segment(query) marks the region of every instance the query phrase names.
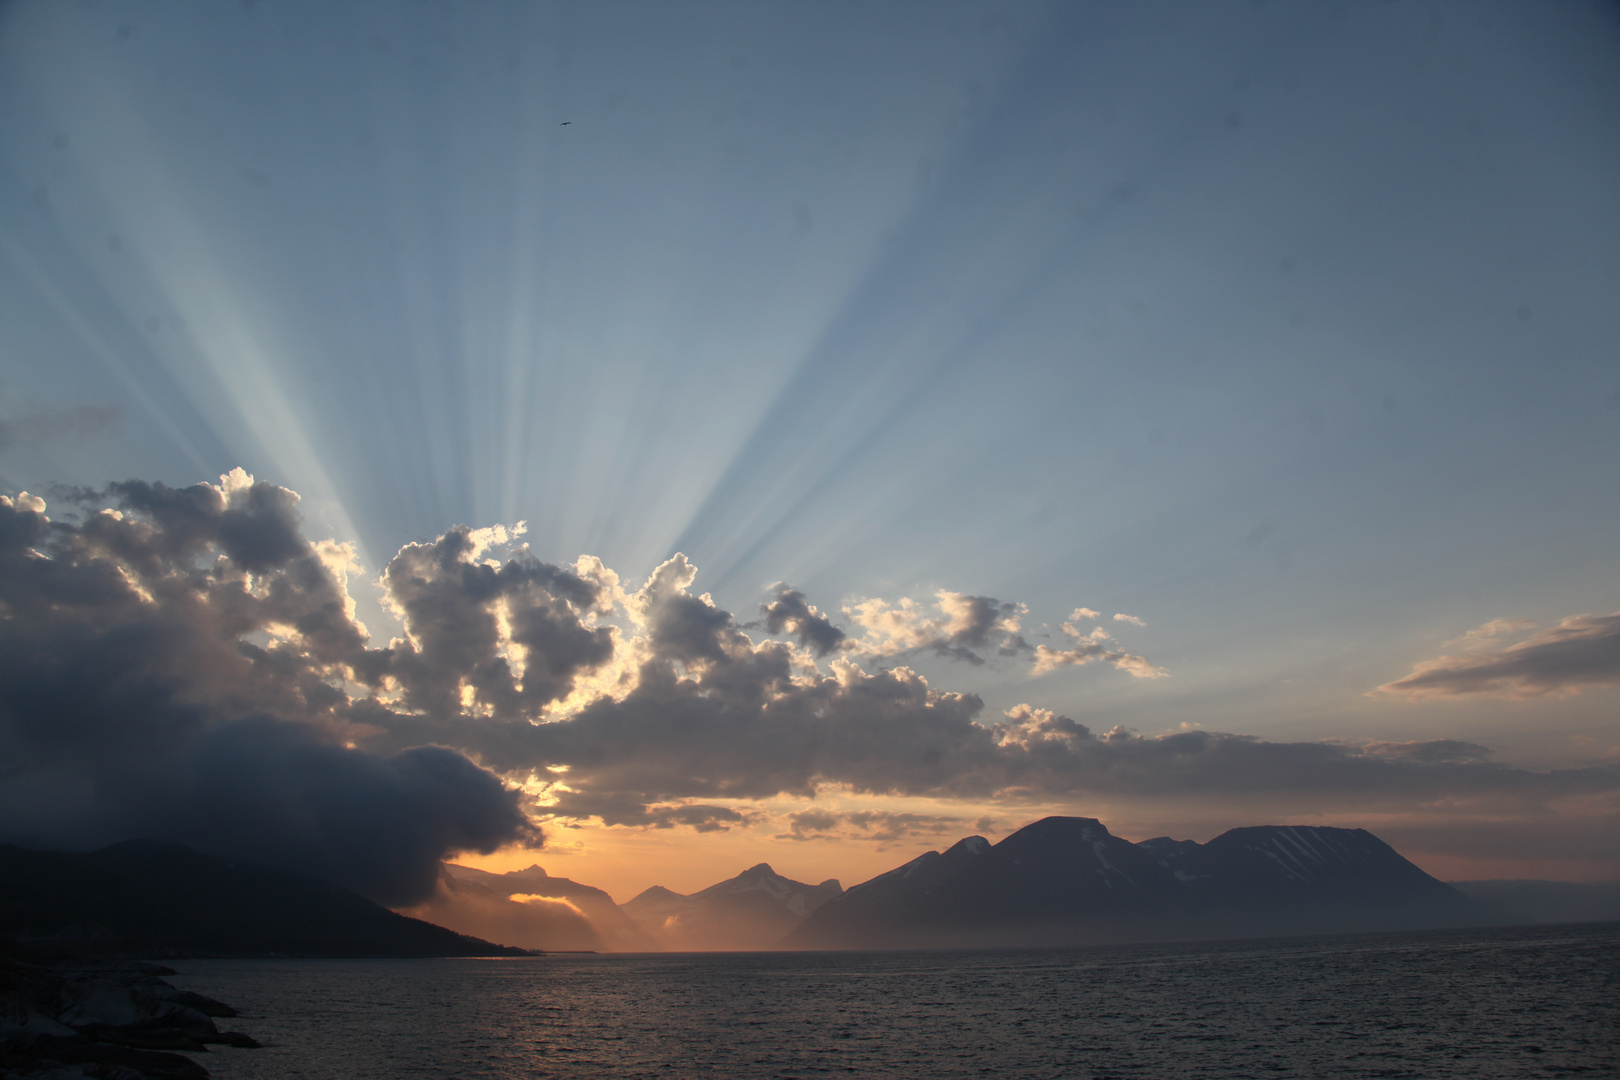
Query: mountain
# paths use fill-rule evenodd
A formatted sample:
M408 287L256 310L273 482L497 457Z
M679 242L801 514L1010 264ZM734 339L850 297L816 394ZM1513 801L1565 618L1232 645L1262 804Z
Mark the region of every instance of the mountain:
M444 866L439 889L429 901L408 910L409 914L463 932L517 946L554 951L646 951L656 948L655 942L600 889L551 875L538 865L502 874L451 864Z
M0 934L41 945L53 944L105 954L181 956L235 956L408 957L518 955L524 953L395 913L345 889L304 876L207 856L178 844L135 839L87 853L38 852L0 844Z
M768 864L760 863L735 877L686 896L655 885L620 907L665 948L687 951L712 951L769 948L819 908L842 893L840 882L831 879L814 886L781 877Z
M782 940L785 948L848 948L1047 945L1185 938L1232 937L1384 930L1478 924L1492 922L1492 911L1423 872L1367 831L1293 825L1234 829L1204 844L1161 837L1135 844L1113 836L1095 819L1050 816L992 844L981 837L967 837L943 853L932 852L854 888L822 906Z

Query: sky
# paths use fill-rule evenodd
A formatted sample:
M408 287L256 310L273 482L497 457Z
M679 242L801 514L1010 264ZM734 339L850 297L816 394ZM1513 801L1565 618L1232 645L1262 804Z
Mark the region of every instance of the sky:
M535 863L627 898L653 883L692 892L763 860L797 880L854 883L974 832L995 839L1049 812L1095 817L1129 840L1280 822L1369 828L1439 877L1620 880L1620 19L1599 3L298 3L11 2L0 7L0 742L0 842L82 848L140 833L321 873L395 904L418 900L440 857L506 870Z

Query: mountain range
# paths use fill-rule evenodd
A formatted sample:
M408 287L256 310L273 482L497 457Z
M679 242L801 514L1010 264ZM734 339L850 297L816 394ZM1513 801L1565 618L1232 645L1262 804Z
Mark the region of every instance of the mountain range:
M1026 826L995 844L975 835L942 852L932 852L852 889L817 910L784 938L783 947L812 949L965 946L1031 946L1162 939L1267 936L1463 926L1506 921L1500 913L1429 876L1366 830L1302 826L1268 826L1234 829L1204 844L1161 837L1134 844L1114 836L1095 818L1050 817Z
M1053 817L1036 822L995 843L974 835L845 891L835 879L812 885L785 878L763 863L691 895L653 886L620 906L604 891L533 867L502 874L447 864L434 898L397 914L327 882L200 854L168 842L130 841L90 853L51 853L0 845L0 933L45 947L140 955L438 956L519 954L532 949L610 951L881 948L1028 945L1305 934L1620 918L1620 885L1519 881L1441 883L1364 830L1301 826L1236 828L1204 844L1162 837L1131 844L1092 818Z

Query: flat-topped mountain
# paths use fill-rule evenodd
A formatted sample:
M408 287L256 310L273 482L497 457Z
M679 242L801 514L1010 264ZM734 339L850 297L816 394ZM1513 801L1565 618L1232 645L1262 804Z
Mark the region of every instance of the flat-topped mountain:
M733 878L686 896L655 885L620 907L665 948L692 950L758 949L770 947L819 908L843 892L840 883L832 879L813 886L782 877L762 862Z
M933 852L856 887L819 908L781 942L787 948L856 948L1071 944L1113 941L1348 932L1481 924L1493 921L1493 912L1420 870L1366 830L1300 826L1268 826L1230 830L1206 844L1161 838L1134 843L1113 836L1095 819L1051 817L1028 826L993 845L982 837L968 837L943 853Z
M409 957L519 955L524 953L392 912L346 889L297 874L207 856L177 844L134 839L88 853L39 852L0 844L0 935L91 950L101 954L181 956L236 956Z

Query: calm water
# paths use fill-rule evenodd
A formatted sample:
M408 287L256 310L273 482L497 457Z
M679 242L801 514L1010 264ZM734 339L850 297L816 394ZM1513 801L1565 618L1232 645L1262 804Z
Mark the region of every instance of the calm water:
M218 1050L202 1059L219 1080L367 1080L371 1078L896 1077L1419 1077L1620 1076L1620 923L1607 925L1259 942L1008 952L554 956L514 960L356 961L186 961L174 983L229 1001L245 1012L233 1025L266 1043L262 1051Z

